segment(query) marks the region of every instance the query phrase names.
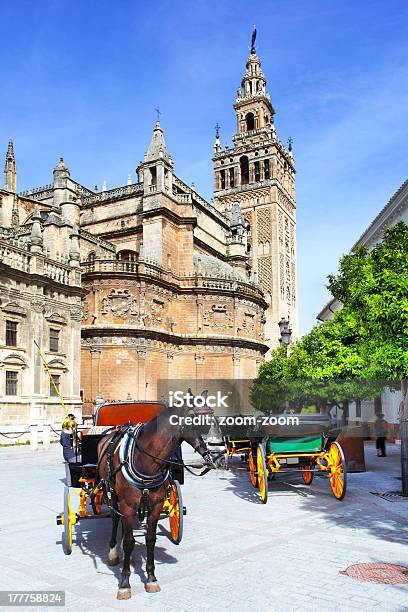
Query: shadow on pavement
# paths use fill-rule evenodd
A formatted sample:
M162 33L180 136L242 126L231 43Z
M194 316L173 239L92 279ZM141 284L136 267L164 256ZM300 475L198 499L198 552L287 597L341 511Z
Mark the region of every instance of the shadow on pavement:
M224 479L220 477L221 480L226 480L228 483L226 487L226 491L232 491L234 495L250 503L261 504L259 493L257 488L253 487L249 477L249 473L246 468L246 464L235 457L231 457L229 467L229 477ZM273 480L268 483L268 496L295 495L308 498L315 495L311 487L304 485L301 475L294 473L281 473ZM318 480L315 476L314 483Z
M99 519L84 519L75 525L73 536L73 554L75 554L75 549L79 549L83 554L91 558L95 569L97 573L115 576L118 582L121 576L123 553L120 545L120 563L116 566L109 566L107 562L112 523L110 518L101 518ZM145 571L146 557L145 534L146 528L145 524L140 525L135 518L134 529L135 546L132 556L131 564L134 568L134 573L139 576L141 583L146 584L146 575ZM168 529L159 521L157 532L157 541L155 549L155 560L156 568L163 564L177 564L177 559L167 552L166 548L160 545L160 539L167 538L170 542ZM121 541L121 525L118 531L118 545ZM160 583L160 568L156 573ZM57 541L57 545L62 546L62 541ZM108 510L103 507L103 511Z
M372 491L381 492L401 489L401 484L398 479L399 469L399 447L390 447L388 458L376 458L374 449L370 446L366 446L366 463L367 471L364 473L348 474L348 482L346 496L341 502L337 500L330 494L330 488L304 501L303 507L309 511L314 511L324 515L325 520L335 525L358 530L368 533L377 538L392 543L403 544L408 542L408 501L390 502L372 495ZM381 549L379 544L379 555Z

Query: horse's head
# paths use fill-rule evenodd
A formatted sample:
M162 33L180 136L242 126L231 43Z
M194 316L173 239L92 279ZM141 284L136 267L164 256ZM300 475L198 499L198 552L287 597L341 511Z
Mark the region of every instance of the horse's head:
M183 399L173 410L173 423L178 427L180 442L184 441L193 447L195 451L199 453L204 458L205 462L208 466L215 467L211 454L202 436L198 430L198 425L203 424L206 413L198 404L196 397L202 397L205 406L206 395L205 391L201 396L194 396L190 388L189 388Z

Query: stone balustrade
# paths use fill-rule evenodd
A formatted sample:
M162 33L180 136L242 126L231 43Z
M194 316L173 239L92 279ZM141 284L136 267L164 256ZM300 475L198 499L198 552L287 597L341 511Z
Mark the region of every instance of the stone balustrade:
M93 273L116 273L133 274L137 275L142 274L178 286L184 289L200 288L210 290L238 292L256 300L263 299L263 293L261 287L257 284L250 282L246 282L237 277L224 275L214 276L207 276L199 274L180 276L175 275L172 271L165 269L155 262L146 258L135 261L108 259L96 259L89 261L81 262L82 274Z
M190 193L176 193L175 196L178 203L183 204L191 204L192 202L192 198Z
M128 185L113 189L105 191L92 195L82 197L82 202L83 206L99 203L108 200L117 199L130 196L139 193L143 192L143 183L133 183L135 184Z
M68 257L65 258L65 262L52 259L41 253L33 253L29 251L26 244L19 244L20 241L10 239L6 240L0 238L0 262L13 269L32 274L38 273L59 283L67 285L80 285L80 276L75 274L68 261Z
M0 262L14 269L29 273L31 271L30 266L31 254L22 248L8 242L6 243L0 240Z
M44 261L43 272L44 276L48 277L57 282L68 285L70 284L70 275L71 269L69 265L63 264L47 258Z
M31 189L20 192L19 193L20 196L27 196L35 199L35 196L43 196L44 193L51 191L51 195L52 193L53 187L52 183L44 186Z

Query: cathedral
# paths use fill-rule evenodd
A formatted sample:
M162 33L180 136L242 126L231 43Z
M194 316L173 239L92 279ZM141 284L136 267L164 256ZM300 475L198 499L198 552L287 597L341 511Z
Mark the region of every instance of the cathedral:
M161 124L157 121L143 159L125 185L109 190L90 189L75 180L62 157L53 171L52 184L18 193L14 146L10 140L5 162L5 185L0 191L0 318L0 357L2 369L0 388L0 421L4 426L46 420L56 423L59 403L33 341L40 346L59 391L70 409L89 417L99 401L157 398L157 382L161 379L187 379L199 382L208 379L253 379L268 350L282 341L284 325L297 338L296 265L296 231L293 151L280 142L274 124L274 109L266 89L266 81L253 43L234 106L237 118L237 131L233 138L233 148L221 146L218 127L214 147L214 199L209 203L176 175Z

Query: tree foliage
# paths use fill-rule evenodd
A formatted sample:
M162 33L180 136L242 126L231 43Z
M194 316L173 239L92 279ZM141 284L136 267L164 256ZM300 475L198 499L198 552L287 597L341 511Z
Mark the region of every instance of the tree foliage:
M377 394L388 380L406 378L408 374L408 227L402 222L385 230L383 240L370 251L364 245L342 258L338 274L329 276L328 287L332 294L342 305L331 320L315 326L310 332L292 346L288 356L284 347L272 351L270 360L261 365L258 377L253 389L252 400L255 405L277 409L285 397L296 407L308 401L323 400L328 403L338 403L347 399L367 399Z

